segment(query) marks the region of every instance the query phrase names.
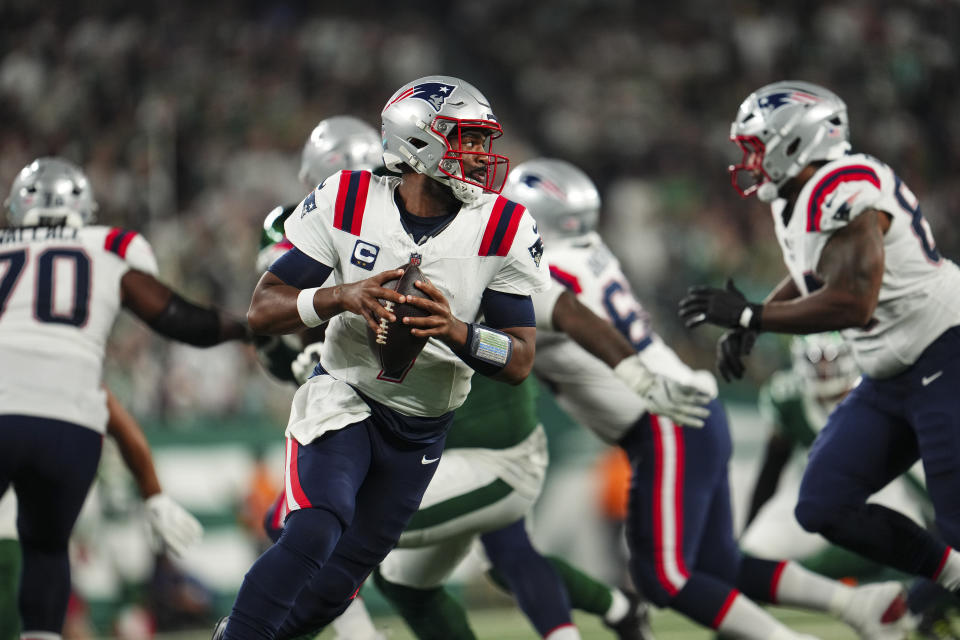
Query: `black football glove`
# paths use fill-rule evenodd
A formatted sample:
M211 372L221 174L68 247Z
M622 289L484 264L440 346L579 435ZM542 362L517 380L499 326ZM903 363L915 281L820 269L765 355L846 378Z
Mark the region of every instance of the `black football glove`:
M687 296L679 302L679 315L687 328L694 328L706 322L717 326L730 328L759 329L762 305L750 303L734 284L732 280L728 278L725 289L703 286L689 287Z
M717 344L717 350L716 365L719 372L726 382L731 382L734 378L741 379L745 371L745 366L741 359L750 354L758 335L757 331L742 328L727 331L720 338Z

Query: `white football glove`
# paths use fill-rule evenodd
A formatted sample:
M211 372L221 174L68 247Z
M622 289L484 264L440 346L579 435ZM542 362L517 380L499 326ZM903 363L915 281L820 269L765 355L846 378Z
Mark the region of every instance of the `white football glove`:
M705 418L711 413L706 406L716 395L716 382L708 372L692 372L688 380L682 382L663 375L653 373L642 361L639 354L624 359L612 371L633 391L643 397L650 412L663 416L680 425L699 428L703 427ZM708 381L700 373L709 376Z
M320 355L323 344L322 340L308 345L299 353L297 357L291 364L291 369L295 378L299 384L303 385L312 374L316 366L320 361Z
M196 518L168 496L162 493L158 493L151 496L145 500L147 519L151 529L154 547L156 551L167 550L174 556L181 557L188 548L200 540L203 533L203 527Z

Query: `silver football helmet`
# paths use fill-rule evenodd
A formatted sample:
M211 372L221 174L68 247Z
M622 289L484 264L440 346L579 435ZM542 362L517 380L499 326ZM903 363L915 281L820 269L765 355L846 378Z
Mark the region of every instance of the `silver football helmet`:
M79 227L91 222L97 208L88 179L80 168L65 159L57 157L40 157L24 167L13 181L9 194L4 203L8 211L8 220L12 226L63 225Z
M325 118L313 130L303 148L299 176L300 181L310 188L315 187L328 177L340 170L372 170L382 165L382 148L380 136L374 127L355 117L346 115Z
M457 198L466 203L474 201L484 190L496 193L501 191L509 170L509 160L504 156L492 153L492 141L502 135L502 130L487 100L475 87L460 79L448 76L427 76L406 84L391 96L382 112L383 161L387 169L398 172L402 164L419 173L427 175L450 187ZM480 130L485 140L482 151L464 150L461 143L462 135L466 130ZM480 165L473 169L465 165L468 158Z
M813 161L837 159L850 150L847 109L844 101L832 92L815 84L798 81L781 81L762 87L750 95L741 105L731 128L730 137L743 151L743 162L729 167L732 185L744 198L756 192L760 201L771 202L777 198L779 188Z
M525 206L537 223L539 231L545 240L582 235L595 229L598 221L601 202L597 187L586 174L571 163L558 159L538 158L518 164L511 172L504 190L504 196Z
M850 346L836 331L795 337L791 343L792 367L802 380L805 394L825 404L835 403L853 387L860 373Z

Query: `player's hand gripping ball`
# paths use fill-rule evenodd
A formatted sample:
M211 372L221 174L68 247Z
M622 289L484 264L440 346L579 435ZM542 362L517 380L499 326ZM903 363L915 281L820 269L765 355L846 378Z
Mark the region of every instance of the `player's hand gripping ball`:
M411 327L403 324L403 317L424 317L430 315L427 311L408 303L398 304L380 299L381 304L396 316L397 320L393 323L381 317L376 333L368 327L367 332L368 344L386 376L391 377L400 377L418 355L429 338L412 336ZM401 267L405 273L397 280L388 281L382 285L408 297L430 298L414 285L415 281L429 282L418 266L411 262Z

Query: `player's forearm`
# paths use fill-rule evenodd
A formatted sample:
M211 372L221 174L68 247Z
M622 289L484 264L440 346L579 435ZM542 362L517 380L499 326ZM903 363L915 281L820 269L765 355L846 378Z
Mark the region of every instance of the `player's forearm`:
M133 475L143 499L161 492L161 486L158 479L147 439L134 418L119 402L110 391L106 390L109 415L107 426L107 433L112 436L117 444L124 462Z
M865 326L869 321L872 308L865 306L862 300L845 292L824 288L811 295L784 302L774 302L763 305L761 314L760 329L764 331L795 334L807 334L846 329Z
M535 338L531 340L519 337L511 333L513 343L511 356L505 367L490 378L510 384L517 385L524 381L532 370L535 354Z
M247 315L248 322L254 333L264 335L278 335L299 332L307 327L298 307L298 299L302 290L281 282L266 281L269 271L261 280L254 292ZM321 289L316 289L312 297L312 306L320 320L326 320L343 311L340 297L338 293L339 287L329 287Z
M608 322L594 313L577 299L574 294L567 291L558 297L552 313L552 323L554 328L567 334L580 346L612 368L626 358L634 354L635 350L625 337Z

